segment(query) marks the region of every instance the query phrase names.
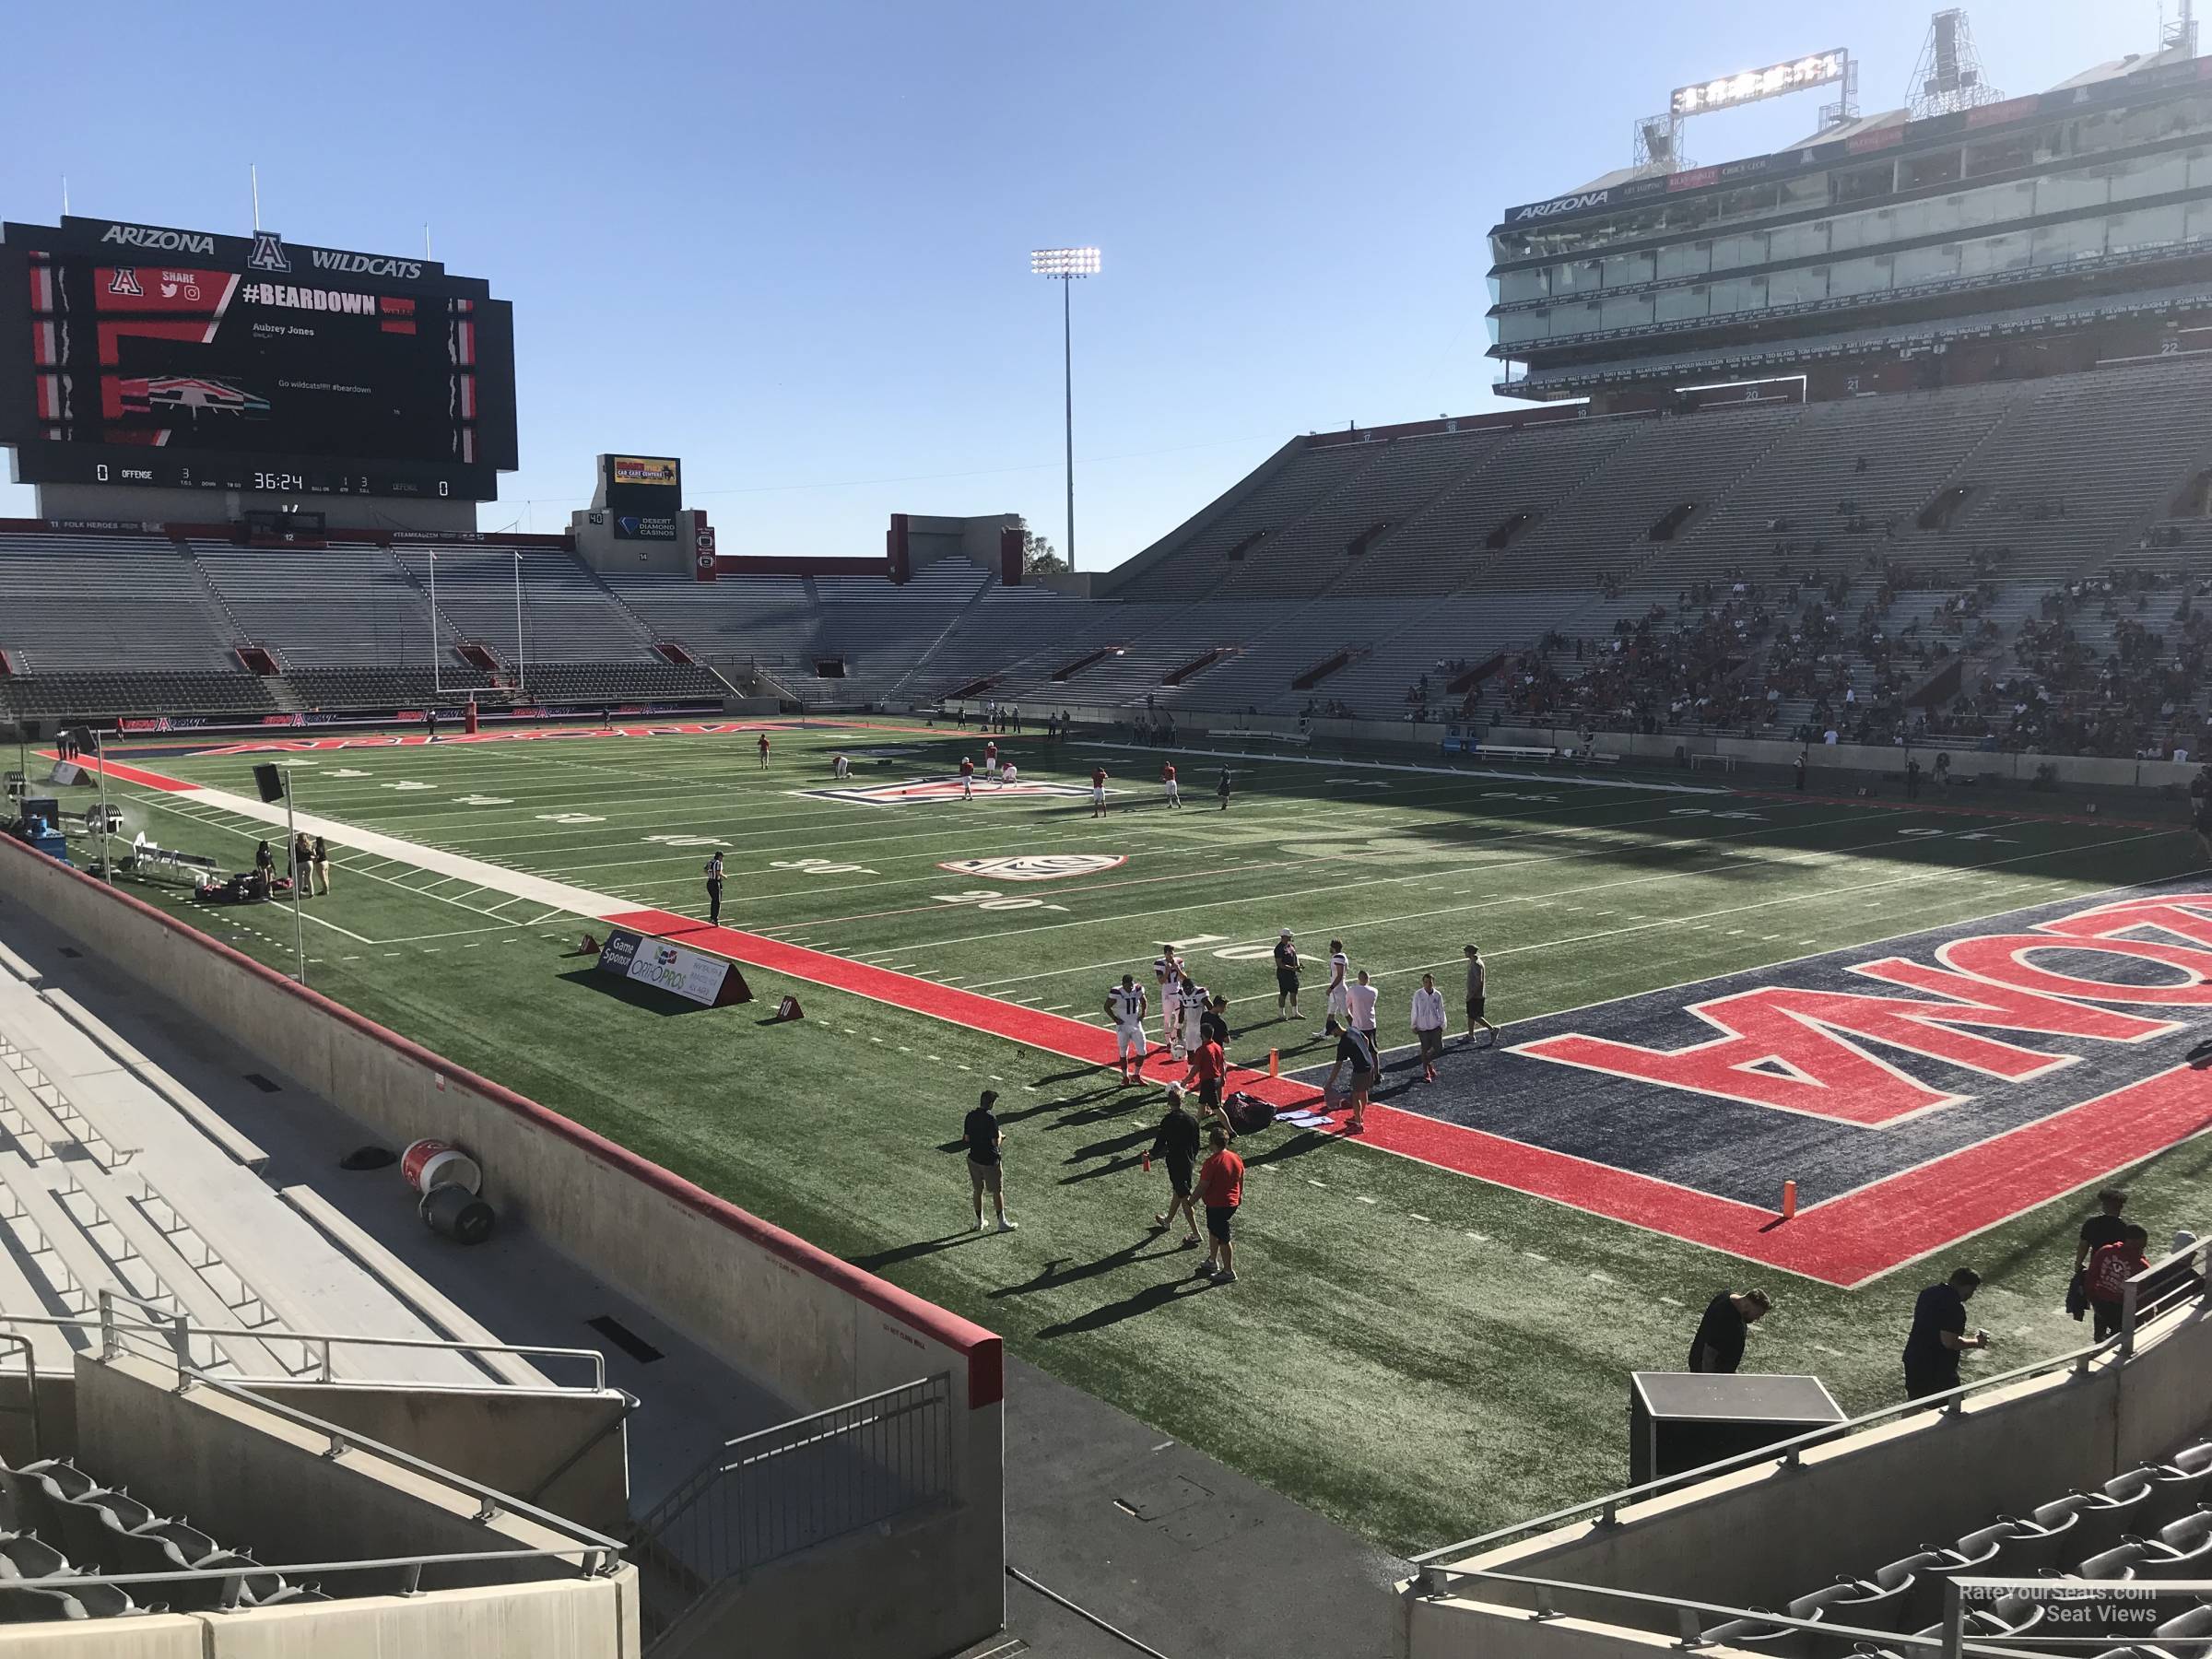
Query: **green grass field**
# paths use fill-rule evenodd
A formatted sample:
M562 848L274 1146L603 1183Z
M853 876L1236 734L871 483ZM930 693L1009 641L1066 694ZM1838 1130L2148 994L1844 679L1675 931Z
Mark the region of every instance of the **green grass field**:
M758 1213L1003 1334L1016 1353L1394 1548L1418 1550L1626 1483L1625 1371L1677 1367L1703 1300L1755 1277L1778 1296L1746 1363L1821 1374L1848 1409L1897 1398L1896 1355L1917 1268L1848 1293L1331 1136L1280 1128L1253 1138L1236 1287L1193 1284L1190 1257L1149 1227L1165 1182L1137 1171L1159 1098L1019 1044L841 993L802 985L805 1022L760 1023L788 983L749 970L756 1006L708 1012L613 994L571 954L582 921L339 841L336 891L304 907L312 983L370 1016L571 1116ZM699 869L710 843L729 850L724 924L1093 1019L1110 980L1180 939L1206 982L1232 995L1233 1058L1323 1059L1317 1023L1277 1024L1268 944L1287 925L1313 954L1336 934L1382 984L1386 1038L1402 1041L1412 983L1434 965L1453 996L1464 941L1491 958L1491 1018L1510 1020L2197 867L2200 849L2183 830L1935 813L1897 801L1721 794L1711 777L1444 776L1288 759L1240 763L1233 810L1217 812L1206 756L1179 755L1191 804L1175 813L1159 803L1157 754L1008 739L1028 780L1082 781L1098 754L1117 775L1113 812L1096 821L1079 798L874 806L793 794L827 785L832 749L855 751L855 785L942 773L982 741L971 733L779 731L772 766L759 770L747 734L349 748L294 756L303 810L649 905L704 917ZM1987 1285L1975 1307L2014 1364L2084 1339L2060 1306L2077 1207L2062 1201L1974 1241ZM265 826L208 804L116 787L131 830L245 868ZM1015 1235L976 1236L956 1137L982 1086L1002 1089ZM2212 1147L2193 1140L2132 1174L2136 1213L2165 1226L2205 1218ZM200 908L173 886L139 888L256 958L289 969L292 919L282 907ZM1013 886L940 868L947 861L1042 852L1125 857L1100 875ZM162 754L143 765L249 796L252 757Z

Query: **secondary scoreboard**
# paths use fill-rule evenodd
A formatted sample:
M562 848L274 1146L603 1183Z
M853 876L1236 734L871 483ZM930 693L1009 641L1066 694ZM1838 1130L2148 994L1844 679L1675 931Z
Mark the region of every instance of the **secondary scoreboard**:
M517 465L512 308L481 280L449 276L438 262L300 246L269 230L241 237L67 217L57 226L0 225L0 444L11 447L16 482L490 500L497 496L497 473Z

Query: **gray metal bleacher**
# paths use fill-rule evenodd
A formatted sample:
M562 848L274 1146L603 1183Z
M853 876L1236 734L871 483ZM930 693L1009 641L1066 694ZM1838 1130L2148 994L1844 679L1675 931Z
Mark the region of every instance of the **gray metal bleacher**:
M431 584L431 561L436 557L436 606L449 639L481 643L510 665L518 659L516 573L518 558L521 575L520 661L594 663L659 660L651 629L571 554L541 548L437 549L398 543L392 556L427 594Z
M136 669L206 673L239 668L230 648L237 642L232 628L205 588L190 558L167 540L36 532L0 537L0 647L18 662L18 672L45 674L62 670L107 671L126 664Z
M241 547L226 543L196 542L190 545L200 568L248 640L276 651L286 669L427 664L435 645L427 594L390 551L382 547L336 544L325 548Z
M1259 556L1239 562L1214 594L1217 598L1279 595L1286 588L1318 591L1338 582L1360 583L1367 574L1350 550L1355 538L1367 537L1371 547L1418 512L1426 503L1478 465L1504 438L1497 429L1475 429L1463 433L1419 434L1385 441L1372 460L1268 538Z
M1465 588L1491 570L1511 570L1518 564L1517 542L1527 535L1624 446L1633 445L1659 424L1650 418L1620 418L1598 420L1537 423L1520 429L1489 451L1479 465L1379 542L1362 561L1359 582L1377 594L1435 594ZM1485 545L1519 513L1528 518L1501 551Z

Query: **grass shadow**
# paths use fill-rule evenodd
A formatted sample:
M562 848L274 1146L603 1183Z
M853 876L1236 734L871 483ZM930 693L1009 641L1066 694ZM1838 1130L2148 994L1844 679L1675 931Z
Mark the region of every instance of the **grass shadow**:
M1115 1302L1106 1303L1088 1313L1041 1328L1035 1335L1040 1341L1103 1329L1214 1288L1210 1280L1194 1276L1158 1283Z
M1147 1260L1162 1259L1186 1254L1182 1247L1171 1245L1164 1250L1147 1250L1163 1236L1154 1230L1145 1238L1083 1265L1067 1266L1060 1257L1047 1262L1031 1278L986 1292L991 1299L997 1300L1028 1295L1081 1282Z
M711 1012L708 1007L658 988L589 968L561 973L559 978L643 1011L665 1017Z
M978 1229L964 1229L957 1232L937 1238L888 1248L865 1255L850 1258L850 1265L870 1273L878 1274L892 1266L980 1239L995 1235Z

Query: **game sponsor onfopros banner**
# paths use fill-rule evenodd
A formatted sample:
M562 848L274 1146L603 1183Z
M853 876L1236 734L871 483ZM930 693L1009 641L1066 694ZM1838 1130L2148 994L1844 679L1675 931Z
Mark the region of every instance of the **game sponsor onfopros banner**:
M600 950L597 967L629 980L662 989L707 1007L719 1006L751 1000L751 994L735 965L724 959L646 935L618 929L611 933Z

